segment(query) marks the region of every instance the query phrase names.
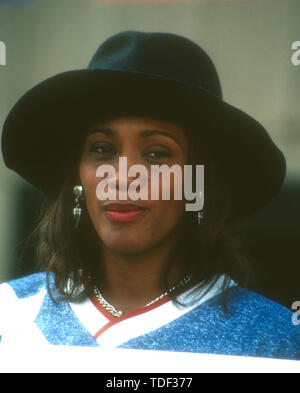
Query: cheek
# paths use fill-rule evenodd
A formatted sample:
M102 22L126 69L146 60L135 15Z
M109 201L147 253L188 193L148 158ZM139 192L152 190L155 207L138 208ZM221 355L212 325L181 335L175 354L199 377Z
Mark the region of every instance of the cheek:
M153 232L157 234L166 234L173 231L178 224L185 211L185 206L184 201L171 199L172 200L166 200L152 201L151 206L151 215L149 216L149 220L147 228Z
M92 165L87 165L89 164L82 162L84 163L80 163L79 172L80 180L84 190L85 201L88 211L89 209L90 215L92 212L90 211L97 203L96 192L96 188L99 181L99 178L96 177L96 168Z
M168 227L170 226L171 227L176 225L179 219L182 215L184 212L185 206L184 201L180 200L171 200L167 201L161 201L160 205L158 209L159 213L159 217L158 223L159 221L161 226L162 225L164 220Z
M180 170L175 173L169 172L167 168L166 172L160 173L159 177L155 176L151 178L150 187L152 192L151 195L155 195L159 196L159 200L165 205L166 203L170 205L175 205L179 202L183 200L184 190L183 171ZM154 181L151 180L154 179Z
M85 193L85 194L90 192L95 186L96 181L95 183L96 176L95 178L95 173L87 168L83 168L83 170L80 170L80 177L81 183L83 186Z

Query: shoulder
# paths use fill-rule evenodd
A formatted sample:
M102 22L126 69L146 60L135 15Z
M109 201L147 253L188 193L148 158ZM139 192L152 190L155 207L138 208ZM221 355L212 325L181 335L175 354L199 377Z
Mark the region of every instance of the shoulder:
M17 320L21 320L21 316L25 317L32 314L32 310L37 310L47 293L47 277L46 273L37 273L3 283L0 286L0 307L1 325L3 325L3 321Z
M235 316L239 315L241 319L244 318L248 321L250 320L269 325L270 324L277 324L282 326L285 323L292 324L292 311L275 301L248 289L235 286L228 291L228 302L229 312L232 312ZM212 303L220 301L217 297L216 299L212 299Z
M239 287L235 285L226 291L226 302L227 310L224 306L224 291L189 309L181 316L155 330L127 342L121 347L139 349L154 349L230 355L290 359L300 359L300 327L292 324L292 312L283 306L254 292Z
M46 273L42 272L41 273L37 273L27 276L13 280L7 282L0 285L0 296L5 293L7 295L13 296L18 299L24 299L35 295L42 290L46 290L47 286L47 282Z
M221 295L211 299L195 309L195 317L200 318L209 318L211 326L222 326L222 336L234 341L239 341L244 348L255 348L255 355L287 358L295 358L300 359L300 326L293 323L293 312L284 306L253 291L235 286L228 291L227 296L227 303L228 313L222 307Z
M66 302L62 302L59 304L54 303L49 293L48 288L54 289L54 277L52 274L48 275L45 273L37 273L31 275L7 282L0 285L0 341L6 345L11 344L16 345L16 343L23 345L23 343L48 344L50 342L45 332L51 326L51 333L58 330L58 319L63 320L68 319L72 314Z
M240 324L248 327L248 329L252 328L259 329L268 329L271 327L276 327L278 333L287 329L294 331L295 326L292 321L293 312L284 306L268 298L250 290L236 286L234 286L227 291L226 298L227 312L223 309L222 300L223 299L222 295L218 295L204 303L202 309L206 309L214 314L218 314L222 318L229 321L234 321ZM202 312L201 306L196 308L195 312ZM296 328L295 332L300 333L300 329Z
M0 285L0 339L1 343L11 340L16 341L18 337L21 337L21 331L26 330L30 326L39 311L41 304L47 293L47 286L46 273L39 273L9 281Z
M58 302L54 301L56 297L56 289L53 274L39 273L8 282L0 285L0 342L7 345L29 343L36 345L52 344L61 345L84 345L98 346L94 338L85 327L74 312L68 301L63 300Z

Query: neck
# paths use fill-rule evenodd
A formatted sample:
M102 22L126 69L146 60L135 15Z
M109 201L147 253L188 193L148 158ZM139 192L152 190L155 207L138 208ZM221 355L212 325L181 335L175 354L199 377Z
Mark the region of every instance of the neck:
M118 310L122 310L123 312L127 312L143 306L162 294L163 290L161 286L161 277L170 257L171 245L165 243L164 245L140 254L129 254L105 249L103 257L104 263L104 281L101 287L101 292L104 298ZM179 265L173 264L170 271L170 286L174 285L181 278Z

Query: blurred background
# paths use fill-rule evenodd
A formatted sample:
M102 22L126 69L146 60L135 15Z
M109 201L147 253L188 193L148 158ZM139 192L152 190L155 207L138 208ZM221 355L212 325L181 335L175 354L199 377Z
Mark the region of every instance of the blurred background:
M253 268L256 274L256 281L251 284L252 289L290 308L294 301L300 301L300 67L292 64L292 43L300 40L300 0L189 0L184 1L116 0L0 0L0 40L6 45L6 65L0 65L0 121L1 129L6 116L18 98L34 85L48 77L66 70L84 68L100 43L111 35L124 30L159 31L181 34L195 41L206 50L213 60L219 73L225 100L250 114L265 126L273 139L285 154L287 161L287 177L281 192L269 206L238 224L238 228L244 232L245 246L252 259ZM5 167L1 157L0 166L0 283L35 271L34 247L24 248L26 240L36 223L42 195Z

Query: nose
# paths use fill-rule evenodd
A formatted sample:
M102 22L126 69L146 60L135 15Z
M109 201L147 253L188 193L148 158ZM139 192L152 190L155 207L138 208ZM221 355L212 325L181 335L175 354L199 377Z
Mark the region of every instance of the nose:
M133 199L130 192L132 191L141 193L147 190L148 182L148 173L147 169L137 158L133 157L124 156L119 158L118 162L115 168L116 177L114 181L119 194L119 199L122 200ZM134 196L134 200L136 199Z

